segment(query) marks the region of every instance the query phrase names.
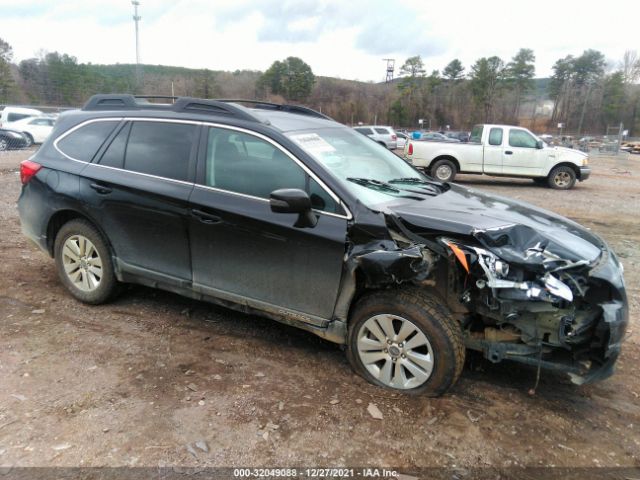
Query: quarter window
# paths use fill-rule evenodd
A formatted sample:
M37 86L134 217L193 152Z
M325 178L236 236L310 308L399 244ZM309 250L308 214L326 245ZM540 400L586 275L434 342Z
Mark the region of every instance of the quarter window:
M124 169L166 178L184 181L188 179L188 169L190 156L197 130L196 125L164 122L149 122L142 121L133 123L126 148Z
M76 160L90 162L107 138L115 128L118 123L117 121L99 121L87 124L74 131L57 142L57 147L66 155Z
M129 122L121 128L121 129L103 154L98 163L101 165L117 168L123 168L126 145L131 125Z
M509 145L513 147L536 148L536 139L530 134L524 130L515 129L511 129L509 133Z
M326 191L298 165L281 150L270 143L252 135L219 128L209 128L205 175L205 185L224 190L267 199L274 190L285 188L292 188L304 190L309 194L313 208L333 213L343 213L340 207Z
M489 145L498 146L502 145L503 135L503 129L499 128L493 128L490 130L489 141Z

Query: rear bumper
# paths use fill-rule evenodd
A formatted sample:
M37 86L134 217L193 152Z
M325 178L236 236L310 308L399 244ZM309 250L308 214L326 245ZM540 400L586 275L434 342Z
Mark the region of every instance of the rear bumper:
M587 167L580 167L580 169L579 180L582 181L587 180L591 174L591 168Z

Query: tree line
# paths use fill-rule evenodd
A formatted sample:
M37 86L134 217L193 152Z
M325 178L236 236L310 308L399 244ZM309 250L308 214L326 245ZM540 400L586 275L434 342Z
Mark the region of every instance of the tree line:
M410 57L401 65L398 78L389 83L362 82L316 76L308 64L296 56L276 61L264 72L241 70L231 72L164 66L119 64L107 65L80 63L72 55L56 52L42 52L36 57L14 63L12 47L0 38L0 104L13 103L60 106L79 106L95 93L131 93L151 95L182 95L207 98L250 98L306 104L346 124L367 123L389 124L398 127L416 128L421 118L425 128L440 129L449 126L454 129L467 129L477 122L517 123L534 129L555 132L557 123L562 123L566 132L602 132L608 126L623 122L634 134L640 103L640 59L635 51L628 51L615 69L608 68L604 54L593 49L576 56L571 55L557 60L550 79L535 79L535 54L531 49L521 48L507 61L495 56L481 58L466 68L458 58L453 60L441 69L428 72L420 55ZM551 100L553 107L545 112L543 102Z

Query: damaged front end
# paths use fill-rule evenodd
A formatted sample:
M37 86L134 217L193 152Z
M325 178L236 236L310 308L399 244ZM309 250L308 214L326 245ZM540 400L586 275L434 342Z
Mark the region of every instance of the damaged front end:
M593 252L576 252L528 227L519 224L500 228L473 231L472 238L462 239L439 237L439 242L447 247L450 263L450 298L455 298L468 311L463 317L467 348L479 351L493 363L507 359L567 373L575 384L581 384L603 379L612 374L628 320L628 310L621 265L604 243L594 257Z

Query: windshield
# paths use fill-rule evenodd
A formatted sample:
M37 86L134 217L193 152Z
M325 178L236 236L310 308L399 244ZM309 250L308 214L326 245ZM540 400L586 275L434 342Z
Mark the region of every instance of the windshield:
M421 199L425 196L432 196L442 191L442 186L437 182L421 174L399 157L374 141L349 128L325 128L321 129L288 132L287 136L323 165L365 204L369 206L389 200L393 197L410 197Z

